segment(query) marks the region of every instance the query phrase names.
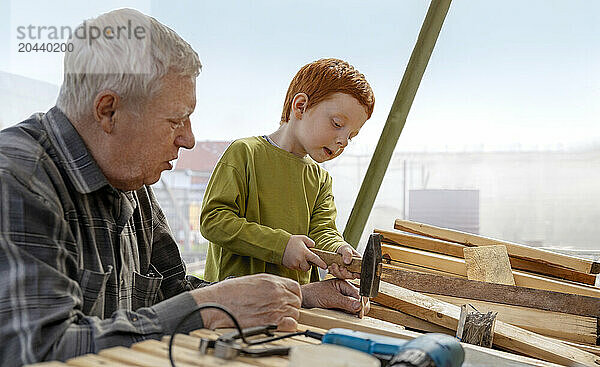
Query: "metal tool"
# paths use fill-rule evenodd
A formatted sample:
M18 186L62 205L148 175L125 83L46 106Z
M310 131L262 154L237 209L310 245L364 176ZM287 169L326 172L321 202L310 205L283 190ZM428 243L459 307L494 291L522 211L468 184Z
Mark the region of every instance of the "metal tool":
M319 256L328 266L334 263L345 267L351 272L356 273L360 273L360 294L362 307L359 315L362 319L364 306L368 298L376 297L378 293L382 269L382 258L381 243L382 235L378 233L374 233L370 235L362 259L354 256L350 264L344 264L342 255L317 249L311 248L310 250Z
M374 355L382 361L382 366L395 367L460 367L464 361L464 351L460 343L457 339L445 334L427 334L408 341L396 338L339 328L329 330L322 338L322 343L340 345Z
M257 348L255 346L295 336L305 336L320 339L322 334L312 332L309 330L276 336L272 331L276 329L278 325L267 325L242 329L243 336L236 330L222 335L215 340L205 338L201 338L199 349L202 354L207 354L208 350L212 348L216 357L228 360L234 359L241 354L254 357L259 357L281 355L288 355L291 347L272 346ZM247 338L259 335L265 335L265 338L246 340ZM243 339L247 342L239 342L238 339Z

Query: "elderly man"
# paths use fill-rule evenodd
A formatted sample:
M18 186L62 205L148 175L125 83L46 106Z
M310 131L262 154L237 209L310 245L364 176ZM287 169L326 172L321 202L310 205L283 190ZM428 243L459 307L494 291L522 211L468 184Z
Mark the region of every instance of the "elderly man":
M64 80L56 106L0 133L0 343L0 366L20 365L47 359L65 359L116 345L126 345L148 338L158 338L173 331L176 324L200 303L215 302L229 308L245 327L275 322L282 329L295 329L300 307L334 307L356 312L360 307L357 290L345 281L335 280L300 286L292 280L264 274L233 279L196 289L185 275L185 267L164 216L149 185L158 181L162 171L169 169L180 148L192 148L195 141L190 124L190 115L195 107L195 81L201 66L197 54L174 32L154 19L133 10L121 9L84 23L71 39L72 51L66 54ZM231 326L229 319L215 310L206 310L187 321L180 331Z

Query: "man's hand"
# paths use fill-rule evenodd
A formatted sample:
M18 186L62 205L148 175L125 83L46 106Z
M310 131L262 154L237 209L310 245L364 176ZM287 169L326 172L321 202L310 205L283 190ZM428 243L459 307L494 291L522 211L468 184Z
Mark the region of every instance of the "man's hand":
M194 290L190 292L198 304L214 302L226 307L237 319L241 327L247 327L271 324L277 324L280 331L295 331L297 327L297 321L302 300L301 286L295 281L269 274L257 274L223 281L211 286ZM234 326L229 317L221 311L208 309L201 312L205 328L213 329Z
M308 237L303 235L292 235L288 241L283 256L282 265L290 269L295 270L308 271L311 265L310 263L314 264L323 269L327 269L327 264L315 254L307 248L315 246L315 242Z
M323 308L335 308L343 310L349 313L359 313L361 306L359 291L356 287L344 280L336 279L330 279L324 281L307 284L302 286L302 306L306 308L318 307ZM366 315L370 308L370 304L367 300L364 311Z
M342 279L353 279L360 278L360 273L353 273L347 270L347 268L334 263L330 265L328 269L329 273L337 278ZM343 261L346 264L350 264L353 256L361 258L361 255L357 251L348 244L345 244L338 248L337 253L342 255Z

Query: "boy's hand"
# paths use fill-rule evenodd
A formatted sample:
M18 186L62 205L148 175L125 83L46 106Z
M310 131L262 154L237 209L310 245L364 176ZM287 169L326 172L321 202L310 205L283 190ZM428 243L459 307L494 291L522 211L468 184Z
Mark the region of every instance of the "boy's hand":
M360 273L353 273L349 271L344 267L334 263L330 265L328 269L330 274L340 279L355 279L360 278ZM342 255L343 261L346 264L350 264L352 260L352 257L361 257L360 253L359 253L353 248L348 244L343 244L337 251L338 254Z
M283 256L282 265L290 269L295 270L307 271L310 269L311 263L323 269L327 269L327 264L315 254L307 248L315 246L315 242L308 237L303 235L292 235L287 244Z

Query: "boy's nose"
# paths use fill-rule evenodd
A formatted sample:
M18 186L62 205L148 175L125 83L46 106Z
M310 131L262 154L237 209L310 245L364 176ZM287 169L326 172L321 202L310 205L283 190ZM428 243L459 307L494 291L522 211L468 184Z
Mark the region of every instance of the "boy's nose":
M337 139L337 143L342 149L345 148L348 144L348 139L344 137L340 137Z

